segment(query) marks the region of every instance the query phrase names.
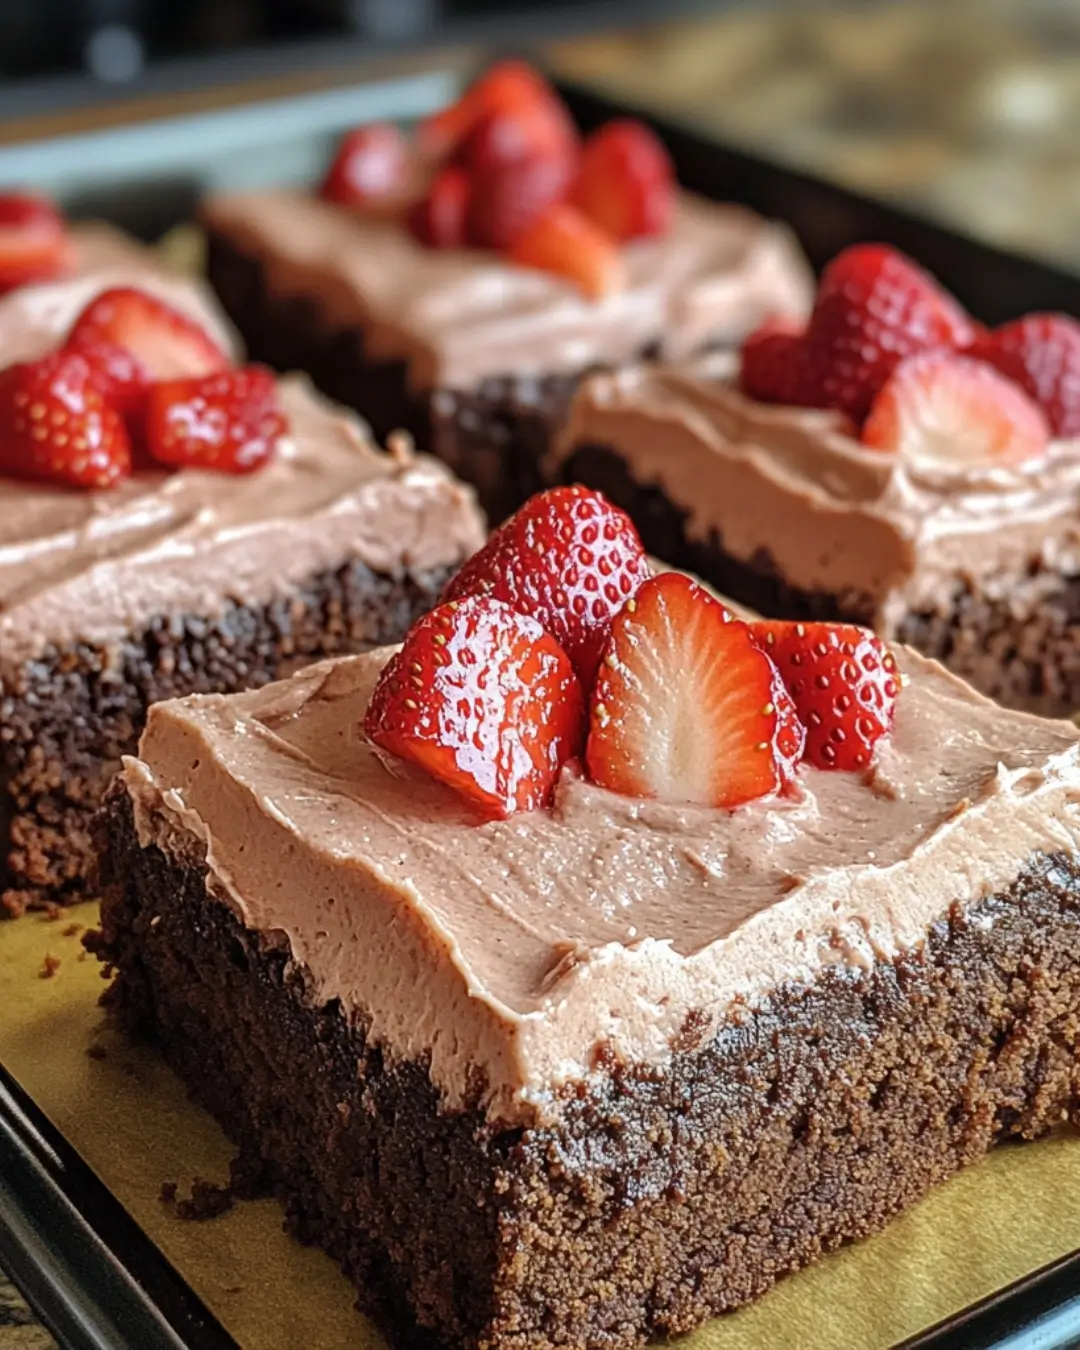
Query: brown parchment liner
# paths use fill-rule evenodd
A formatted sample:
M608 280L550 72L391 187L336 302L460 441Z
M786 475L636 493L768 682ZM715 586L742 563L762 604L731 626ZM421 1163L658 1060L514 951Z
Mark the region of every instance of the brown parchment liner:
M98 962L83 956L79 936L69 927L94 925L95 906L83 905L50 922L37 914L0 926L0 1058L172 1261L245 1350L376 1350L384 1342L353 1308L350 1288L329 1258L284 1236L280 1208L272 1201L245 1202L217 1219L198 1223L180 1219L158 1199L163 1181L177 1181L183 1194L196 1176L225 1183L232 1149L211 1118L188 1101L181 1086L148 1046L132 1046L108 1026L97 1002L103 986ZM782 1282L758 1304L713 1322L677 1343L686 1350L752 1350L828 1346L832 1350L871 1350L892 1345L1080 1245L1080 1136L1065 1134L1032 1144L1007 1144L930 1196L880 1234ZM46 957L60 958L54 974L43 979ZM86 1054L91 1045L104 1048L104 1059Z

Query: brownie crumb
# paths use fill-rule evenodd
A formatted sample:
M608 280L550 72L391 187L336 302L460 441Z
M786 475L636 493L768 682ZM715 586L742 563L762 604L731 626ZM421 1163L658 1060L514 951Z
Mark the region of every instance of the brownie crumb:
M74 937L79 935L82 931L82 926L77 923L69 923L62 931L62 937Z
M50 901L45 903L42 909L42 921L47 922L56 922L61 918L63 911L61 906L54 902Z
M49 979L55 976L61 965L61 959L48 953L44 957L42 965L39 971L39 978L44 979Z
M180 1197L178 1183L170 1181L164 1182L158 1195L162 1202L173 1209L178 1218L189 1221L202 1221L215 1218L231 1210L237 1204L232 1185L222 1186L197 1176L192 1182L190 1197Z
M90 1058L97 1061L101 1061L107 1058L108 1053L106 1047L98 1043L94 1043L87 1047L85 1054Z

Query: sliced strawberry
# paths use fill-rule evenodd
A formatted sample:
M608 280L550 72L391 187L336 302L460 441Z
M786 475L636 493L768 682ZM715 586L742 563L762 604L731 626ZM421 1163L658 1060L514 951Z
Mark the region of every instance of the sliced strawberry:
M588 298L599 299L622 288L625 281L624 261L616 241L573 207L562 203L554 203L511 245L507 255L513 262L557 274L575 283Z
M891 729L901 682L894 657L886 644L868 630L854 625L776 621L761 621L750 625L754 636L775 663L806 729L805 758L819 768L858 772L868 766L878 743Z
M208 375L229 368L229 358L197 322L154 296L134 287L117 287L101 292L78 316L68 336L67 344L78 348L104 340L128 350L139 360L152 381Z
M589 775L600 785L627 795L730 809L780 789L789 778L802 750L804 734L774 665L754 641L746 624L729 616L722 605L686 576L672 571L646 581L613 622L610 641L593 690L586 754Z
M934 279L903 255L886 245L864 244L845 249L824 271L806 333L807 384L816 405L838 409L861 423L873 399L897 363L904 357L935 348L960 348L974 338L976 327L956 302Z
M406 220L414 237L426 247L438 249L462 248L466 241L466 218L473 187L464 169L449 165L434 176L425 195L411 208Z
M633 119L618 119L605 124L586 141L581 157L579 175L571 198L575 205L617 241L624 242L635 238L665 235L670 228L675 205L675 177L670 157L663 143L646 125Z
M359 127L344 136L318 192L323 199L344 205L360 207L395 196L402 191L410 176L410 153L408 143L399 129L393 123L377 123Z
M538 72L524 62L510 60L495 64L468 89L459 100L427 119L418 129L416 138L421 154L437 160L452 153L476 127L483 117L493 112L519 109L554 100L556 96L551 87Z
M862 431L863 444L899 454L912 461L955 467L1016 463L1046 453L1051 433L1044 414L1019 386L984 363L946 351L933 351L906 358L896 367L874 400Z
M365 717L364 731L379 747L414 764L459 793L488 817L497 818L542 807L549 799L561 766L580 751L584 727L584 699L567 655L537 621L488 596L475 596L440 605L413 626L402 647L382 672Z
M1043 409L1055 437L1070 438L1080 436L1080 323L1064 314L1032 313L978 337L965 350L965 354L989 364L1014 381Z
M451 601L475 594L489 595L538 620L569 655L586 691L590 686L609 634L612 619L650 574L648 560L631 519L597 492L582 486L558 487L535 495L495 532L449 583L443 598Z
M564 158L547 155L527 158L506 164L497 164L485 173L474 175L466 226L467 239L473 246L502 251L508 249L542 216L549 206L564 197L572 172L572 164Z
M567 182L576 167L580 149L579 137L564 105L554 96L529 101L517 106L492 110L482 116L457 149L454 159L471 175L482 176L520 160L538 158L555 159L566 165Z
M66 222L53 203L44 198L22 193L0 194L0 294L26 284L50 279L66 271L70 256Z
M76 352L59 351L34 362L15 364L0 374L0 474L94 489L112 487L131 473L131 454L128 436L119 413L105 400L95 372L84 355Z
M768 320L746 338L741 349L740 370L740 386L747 396L762 402L799 406L813 405L816 391L810 382L804 347L803 331L796 321L776 318Z
M147 448L153 459L166 465L204 469L235 474L248 473L262 466L271 456L288 423L277 407L275 377L271 371L254 365L194 378L160 382L152 386L147 396L145 430Z

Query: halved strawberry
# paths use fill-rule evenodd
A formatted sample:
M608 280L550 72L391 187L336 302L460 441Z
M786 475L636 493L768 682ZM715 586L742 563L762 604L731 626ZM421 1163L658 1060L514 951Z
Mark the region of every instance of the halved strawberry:
M580 751L584 725L584 699L567 655L537 621L488 596L474 596L441 605L413 625L402 647L383 670L365 716L364 731L381 748L420 767L467 799L486 817L497 818L538 808L547 803L562 765Z
M147 449L154 460L167 465L204 469L235 474L248 473L262 466L271 457L277 442L287 429L286 420L277 407L275 377L270 370L252 365L205 376L157 383L147 393L145 431Z
M101 292L77 317L68 335L67 345L78 348L104 340L126 349L138 358L151 380L175 379L208 375L229 368L229 358L197 322L157 297L134 287L117 287Z
M362 206L394 196L402 190L409 177L410 155L408 143L399 129L393 123L376 123L356 128L344 136L319 190L319 195L325 200L349 206Z
M506 254L515 263L554 273L573 281L588 298L599 299L623 287L625 279L625 264L616 241L572 206L557 202L548 207L514 242Z
M407 216L407 222L413 236L426 247L438 249L462 248L466 241L466 219L472 188L468 175L459 167L451 165L444 168L433 178L424 196L412 207Z
M496 164L483 173L474 174L466 224L466 235L469 243L476 247L503 251L512 246L543 214L549 206L564 197L572 172L572 165L565 158L551 155L535 155L505 164Z
M1066 439L1080 436L1080 323L1067 315L1051 313L1032 313L980 336L964 350L964 354L987 363L1017 383L1041 407L1055 436Z
M456 102L425 120L417 130L416 138L421 154L438 160L452 153L488 114L499 111L514 110L556 99L554 92L545 79L525 62L510 60L494 64Z
M597 492L582 486L559 487L536 494L499 528L448 584L443 599L454 600L475 594L489 595L538 620L555 638L572 661L585 689L589 688L608 638L612 619L650 574L649 562L631 519Z
M131 473L131 454L128 436L120 415L104 397L95 372L84 355L76 352L56 351L37 361L14 365L0 373L0 474L93 489L112 487Z
M755 641L746 623L732 619L723 606L685 575L670 571L647 580L616 618L592 695L586 757L589 774L595 783L626 795L729 809L779 790L789 778L802 751L804 734L776 668Z
M759 401L796 406L813 406L816 392L810 383L805 355L803 330L795 320L775 318L766 321L746 338L741 349L740 366L740 387L746 395Z
M29 283L46 280L61 274L66 270L69 262L69 245L66 222L54 204L47 199L24 193L13 192L0 195L0 294Z
M867 767L880 740L891 730L901 682L895 659L886 644L871 632L856 625L786 621L760 621L750 625L754 637L775 663L806 729L805 758L820 769L857 771Z
M1051 431L1042 412L1017 384L983 363L945 350L912 355L897 365L872 404L860 437L866 446L898 453L909 460L951 467L1017 463L1046 452Z
M578 177L572 195L573 202L581 211L620 243L640 237L664 235L670 229L675 200L675 177L670 157L662 142L646 125L633 119L617 119L606 124L586 140L581 157Z
M815 405L838 409L861 423L873 399L900 359L926 350L963 347L974 338L976 327L957 302L927 273L895 249L881 244L860 244L839 253L823 273L804 341L808 388L814 392Z

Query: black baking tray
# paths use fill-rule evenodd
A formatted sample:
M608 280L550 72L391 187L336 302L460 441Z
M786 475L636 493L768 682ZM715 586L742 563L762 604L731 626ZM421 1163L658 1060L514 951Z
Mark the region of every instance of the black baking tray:
M0 1065L0 1261L65 1350L236 1350L236 1344L181 1276L6 1071ZM1031 309L1060 309L1080 316L1080 279L1035 260L1012 255L915 216L742 151L577 86L562 85L563 94L584 130L617 115L645 116L668 142L684 185L712 198L744 202L765 214L788 221L817 267L847 244L866 239L886 240L915 255L943 280L975 315L992 324ZM1052 1350L1080 1346L1080 1255L1077 1251L904 1343L904 1350ZM272 135L291 137L293 163L313 177L328 142L340 129L341 105L333 105L323 126L293 99L287 108L267 105L258 120L268 128L265 163L275 165ZM383 99L374 85L364 91L371 116L420 116L439 83L386 83ZM95 209L122 224L146 224L144 190L126 180L103 185L95 196ZM203 183L189 159L170 179L176 190L165 199L180 211L162 219L162 198L156 197L155 228L181 222L184 203L195 199ZM304 134L289 124L290 115L299 115ZM4 177L4 153L0 150L0 182Z

